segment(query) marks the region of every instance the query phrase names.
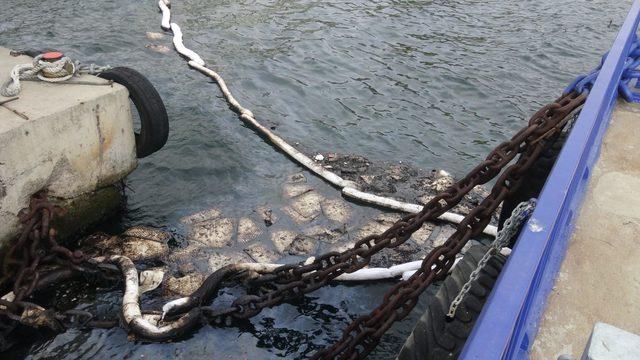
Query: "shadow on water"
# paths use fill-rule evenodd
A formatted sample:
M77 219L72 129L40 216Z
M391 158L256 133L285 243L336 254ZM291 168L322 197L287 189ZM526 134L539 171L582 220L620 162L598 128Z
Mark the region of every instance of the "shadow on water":
M538 106L554 98L573 77L594 67L613 39L619 25L631 1L455 1L228 1L176 0L173 7L175 20L184 28L186 44L202 55L225 78L238 98L264 122L286 138L318 151L362 154L373 160L402 161L426 168L444 168L458 177L480 160L494 146L514 133ZM281 188L288 175L301 170L242 124L221 99L217 88L172 52L163 54L152 51L154 45L172 46L169 37L151 41L144 34L159 31L160 18L154 1L5 0L0 15L0 45L15 48L58 48L85 62L133 67L147 76L157 87L166 104L171 122L171 136L164 150L140 161L138 168L127 180L128 207L124 215L105 228L113 233L131 225L150 225L181 235L178 218L196 211L213 207L240 213L264 204L282 204ZM34 344L13 356L35 359L118 358L297 358L339 338L342 328L352 319L374 308L390 283L349 286L341 285L319 290L303 300L265 311L243 327L205 327L182 341L150 345L128 340L124 330L72 330L53 338L33 339ZM423 308L426 294L408 320L398 323L389 332L371 358L390 358L395 355ZM116 311L120 291L102 291L73 300L76 307L98 307L106 313Z

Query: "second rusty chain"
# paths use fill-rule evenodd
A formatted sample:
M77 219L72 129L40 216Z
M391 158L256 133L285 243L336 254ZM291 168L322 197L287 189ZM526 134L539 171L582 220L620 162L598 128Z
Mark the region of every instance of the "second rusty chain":
M554 102L543 107L532 116L527 125L508 141L501 143L488 155L486 159L463 178L432 199L419 213L405 216L381 234L369 236L357 241L353 247L343 252L332 252L321 255L312 262L281 266L272 273L258 276L249 282L258 289L258 294L247 294L236 299L230 308L216 309L201 305L201 299L181 308L179 314L197 305L211 320L226 316L245 319L258 315L262 309L274 306L322 287L343 273L351 273L368 265L372 256L385 248L392 248L403 244L427 221L432 221L456 205L473 187L486 183L497 176L506 168L486 198L470 212L458 226L456 231L444 244L433 249L424 260L419 270L408 279L397 284L386 294L382 303L370 314L359 318L347 327L340 341L330 348L314 353L314 358L343 358L352 359L364 357L375 348L383 334L390 328L393 323L406 317L417 303L419 295L433 282L444 278L454 263L455 257L471 238L480 234L489 223L494 212L504 199L518 189L524 176L545 148L548 139L563 128L570 115L584 103L587 95L573 92L562 96ZM514 165L508 166L515 157L521 155ZM217 278L216 272L207 279ZM207 288L206 281L201 288Z
M382 234L367 237L358 241L352 248L342 252L332 252L319 256L313 262L282 266L270 274L257 276L251 283L258 286L257 294L247 294L236 299L231 306L220 309L202 306L202 302L211 298L215 293L224 268L209 276L195 293L172 304L173 316L198 308L212 319L218 319L227 315L239 318L249 318L259 313L262 309L280 304L284 301L308 293L326 285L341 274L353 272L368 265L373 255L385 248L393 248L405 242L427 221L433 220L456 205L473 187L486 183L500 174L517 155L521 154L520 158L503 172L489 195L464 218L453 235L441 246L436 247L427 255L420 268L413 276L395 286L385 295L383 303L370 314L359 318L346 329L341 340L333 346L314 354L315 358L360 358L373 350L386 330L396 321L406 317L416 303L419 296L433 281L444 278L454 262L456 256L469 239L479 234L489 223L493 213L503 200L519 188L524 175L537 159L551 137L563 128L569 114L580 107L586 99L588 87L584 83L593 77L588 76L573 83L569 90L554 102L541 108L530 120L528 126L516 134L512 139L501 144L489 154L485 161L472 170L469 174L427 203L419 213L402 218ZM221 89L229 105L246 121L258 128L262 127L253 117L251 111L241 106L232 95L220 75L208 68L198 54L184 46L180 27L171 21L170 0L159 0L158 5L163 14L162 28L174 32L174 45L180 54L190 59L189 65L215 80ZM267 131L267 136L289 155L297 159L296 155L287 151L288 145L275 135ZM298 160L308 168L317 173L322 173L322 169Z
M382 249L396 247L403 243L427 221L435 220L438 216L456 205L475 186L487 183L501 172L518 154L523 154L516 163L508 167L496 182L489 196L473 209L457 227L456 232L442 245L433 249L424 260L420 268L411 278L396 285L385 295L383 303L368 315L360 317L345 329L342 339L331 347L318 352L313 356L320 359L339 358L361 358L374 349L382 336L394 322L406 317L417 303L419 296L433 281L443 279L455 261L455 256L472 237L479 235L491 219L492 214L503 200L520 186L524 175L544 149L546 140L551 134L561 131L569 115L584 103L586 95L573 92L562 96L554 102L543 107L532 116L527 127L518 132L512 139L501 144L488 155L486 159L463 178L438 195L425 205L421 212L404 217L380 235L369 236L358 241L352 248L340 253L333 252L322 255L310 264L286 265L267 275L263 275L253 281L257 284L273 284L273 288L259 295L246 295L237 299L232 305L237 309L230 314L238 318L248 318L256 315L264 308L275 306L286 300L311 292L327 284L341 274L355 271L369 264L371 257Z

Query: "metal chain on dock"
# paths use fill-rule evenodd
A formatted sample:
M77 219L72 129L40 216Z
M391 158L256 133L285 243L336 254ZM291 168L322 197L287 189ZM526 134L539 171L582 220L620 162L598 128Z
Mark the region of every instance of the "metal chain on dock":
M449 318L454 318L457 309L470 289L471 289L472 283L476 281L483 269L492 256L500 252L502 248L507 246L509 243L517 234L525 220L528 219L535 208L536 203L536 199L532 199L526 202L522 202L513 210L511 215L504 223L503 228L499 231L497 236L479 262L474 271L470 274L469 279L463 286L451 304L447 316Z

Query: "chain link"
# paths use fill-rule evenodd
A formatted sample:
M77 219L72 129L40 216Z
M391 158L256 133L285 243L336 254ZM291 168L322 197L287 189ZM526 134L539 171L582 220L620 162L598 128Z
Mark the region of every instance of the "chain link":
M312 262L281 266L272 273L258 276L250 282L258 290L257 294L249 294L238 297L228 309L204 312L209 319L227 316L243 319L255 316L265 308L272 307L290 299L304 295L326 285L341 274L354 272L368 265L373 255L386 248L392 248L403 244L427 221L432 221L459 203L470 190L500 175L489 195L465 217L451 236L444 244L433 249L416 272L408 279L395 285L384 297L382 304L368 315L359 317L346 328L339 342L314 354L315 359L344 358L354 359L363 357L375 348L380 339L393 323L406 317L417 303L419 295L433 282L444 278L454 263L456 255L472 237L479 235L489 223L494 212L503 200L514 193L522 182L526 173L546 147L547 139L561 130L566 123L570 114L584 103L586 95L573 92L562 96L554 102L543 107L534 114L525 128L521 130L509 140L497 146L482 163L477 166L467 175L428 202L419 213L405 216L381 234L366 237L356 242L353 247L343 252L332 252L321 255ZM513 164L509 165L519 154L518 160Z
M314 354L314 358L321 359L337 358L354 359L364 357L375 348L383 334L397 321L407 316L415 306L421 293L433 282L444 278L454 263L455 257L470 239L480 234L489 223L492 215L501 202L517 190L529 169L545 148L547 139L562 129L571 113L584 103L587 95L572 92L543 107L533 115L528 124L508 141L499 145L477 166L467 175L428 202L419 213L405 216L381 234L366 237L356 242L353 247L343 252L330 252L317 257L313 262L281 266L272 273L258 276L250 282L258 290L257 294L248 294L237 298L230 307L221 309L208 308L200 313L207 318L216 320L228 316L244 319L257 315L261 310L313 291L326 285L341 274L354 272L368 265L373 255L386 248L396 247L404 243L427 221L432 221L456 205L476 186L486 183L499 175L489 195L459 223L456 230L444 244L433 249L423 261L421 267L408 279L397 284L385 295L382 303L368 315L359 317L345 329L342 338L335 344ZM83 259L82 252L73 252L57 244L55 231L49 228L49 223L57 209L47 202L46 194L33 197L29 210L19 216L26 228L4 258L2 283L7 280L14 280L14 291L17 301L29 296L38 282L40 265L54 261L78 266ZM0 314L12 320L12 302L0 302ZM79 318L83 314L67 314ZM509 165L518 155L518 161Z
M452 199L458 202L474 186L485 183L500 172L518 153L520 156L516 163L507 167L499 177L490 194L458 224L456 232L442 245L433 249L423 262L421 268L408 279L394 286L385 296L382 304L368 314L357 319L344 331L342 339L330 348L321 350L313 358L358 358L363 357L374 349L382 336L394 322L407 316L416 304L420 294L434 281L443 279L453 264L456 255L472 237L479 235L490 221L492 214L503 200L518 189L526 173L545 148L546 141L538 139L561 130L570 114L585 102L586 95L573 92L562 96L552 103L543 107L532 116L527 127L520 131L510 140L500 145L490 153L486 160L463 179L444 192L444 197L436 196L418 215L405 217L404 221L411 224L407 231L414 232L427 220L432 220L434 215L446 207L456 205L452 203L441 204L439 201ZM388 229L382 236L381 242L394 233ZM407 239L409 235L403 233L402 238ZM402 225L395 224L392 229Z
M20 235L3 256L0 283L0 287L4 288L13 281L12 292L0 299L0 344L5 344L4 340L18 322L28 326L39 327L45 326L55 331L61 330L60 322L55 318L56 314L37 305L24 301L40 286L51 283L63 269L77 268L84 259L83 253L79 251L72 251L58 244L56 230L51 227L51 222L56 214L60 214L63 210L49 202L46 192L39 192L32 196L28 208L21 210L18 216L23 226L23 230Z
M201 305L202 301L195 304L204 318L217 322L229 317L247 319L260 313L262 309L278 305L288 300L304 295L326 285L341 274L354 272L368 265L373 255L386 248L396 247L404 243L427 221L432 221L456 205L476 186L486 183L499 175L489 195L459 223L456 230L444 244L433 249L423 261L421 266L410 278L395 285L384 297L382 303L368 315L359 317L346 328L341 339L335 344L314 354L313 359L355 359L364 357L374 349L383 335L395 322L407 316L415 306L421 293L434 281L443 279L453 265L456 256L470 239L480 234L489 223L492 215L503 200L517 191L527 172L545 148L548 138L562 130L570 114L584 103L586 95L573 92L562 96L554 102L543 107L533 115L528 125L509 140L497 146L484 161L463 178L436 196L418 213L405 216L381 234L366 237L356 242L352 248L342 252L330 252L317 257L313 262L281 266L271 273L257 276L248 282L257 292L238 297L229 307L215 308ZM207 279L216 278L217 271ZM189 309L183 308L176 316ZM518 156L517 162L509 165ZM205 280L203 286L210 282Z
M536 203L535 198L528 201L520 203L513 211L511 215L506 221L487 251L479 262L476 268L470 275L469 280L465 283L456 297L451 304L447 317L452 318L454 317L457 309L470 289L473 282L475 282L483 269L492 256L498 253L504 247L508 245L511 240L516 236L521 226L534 210Z

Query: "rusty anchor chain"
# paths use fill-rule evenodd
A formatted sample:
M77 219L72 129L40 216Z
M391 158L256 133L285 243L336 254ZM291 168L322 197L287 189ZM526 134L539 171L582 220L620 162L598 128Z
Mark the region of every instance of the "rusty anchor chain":
M81 314L74 309L60 313L42 307L37 304L27 301L36 291L79 274L99 274L98 270L87 268L84 254L80 251L72 251L57 242L57 231L50 225L55 216L64 213L63 209L49 202L46 191L40 191L31 197L28 208L21 210L18 215L23 227L21 234L9 247L2 259L0 282L0 288L11 291L0 299L0 348L5 348L8 344L7 337L15 328L17 324L37 328L46 328L56 331L62 331L71 326L87 325L92 318L85 313Z
M434 281L443 279L454 263L455 257L470 239L480 234L490 221L492 214L504 199L516 191L523 181L524 176L545 148L547 140L562 129L572 113L582 105L587 97L586 93L570 92L538 110L530 119L528 125L507 141L500 144L477 166L463 178L432 199L419 213L405 216L381 234L369 236L357 241L353 247L343 252L332 252L321 255L312 262L281 266L271 273L259 275L253 274L248 286L257 291L238 297L229 307L217 308L203 305L215 291L208 291L208 287L218 286L218 281L205 281L197 293L208 294L196 302L180 308L169 315L167 321L193 309L204 319L219 321L225 318L248 319L260 313L262 309L275 306L290 299L304 295L326 285L341 274L354 272L368 265L373 255L386 248L394 248L404 243L427 221L433 220L459 203L475 186L483 184L499 176L489 195L468 214L445 243L433 249L423 261L420 269L408 279L397 284L386 294L381 304L369 314L359 317L344 330L342 338L334 345L312 354L314 359L355 359L364 357L374 349L383 335L394 323L406 317L414 307L421 293ZM57 243L55 230L50 227L53 216L61 210L48 202L46 193L37 193L32 199L28 209L19 214L24 230L4 257L0 286L12 280L14 299L0 299L0 339L17 322L36 327L43 326L55 328L56 324L74 322L84 326L100 326L91 322L91 314L71 312L45 315L49 311L24 301L43 283L52 283L61 277L60 272L86 272L88 263L80 251L73 252ZM216 271L207 280L220 277ZM180 332L180 325L176 325L176 333ZM517 162L509 165L519 155Z
M474 186L485 183L499 173L517 154L522 154L515 164L508 166L498 179L491 192L478 206L473 209L457 227L456 232L442 245L432 250L422 263L421 267L411 278L396 285L385 296L382 303L368 315L359 317L344 330L342 338L331 347L320 351L313 356L319 359L336 358L347 358L351 359L364 357L375 348L383 334L390 328L393 323L406 317L414 307L420 294L434 281L443 279L454 263L455 257L470 239L480 234L483 228L490 222L492 214L503 200L517 190L523 181L523 176L536 160L544 149L546 139L552 134L560 131L568 119L570 114L584 103L587 95L573 92L562 96L554 102L543 107L532 116L527 127L520 131L510 140L500 145L490 153L486 160L472 171L463 179L427 204L419 214L407 217L406 228L400 223L391 227L398 229L395 233L388 230L376 239L387 239L390 235L405 241L408 237L405 232L414 232L426 221L435 218L439 212L454 205Z
M392 248L402 244L427 221L433 220L456 205L473 187L486 183L501 173L489 195L465 217L451 236L444 244L433 249L424 260L419 270L408 279L397 284L386 294L381 304L369 314L358 318L345 329L342 338L335 344L314 354L313 359L355 359L364 357L374 349L383 335L393 324L407 316L414 307L421 293L433 282L444 278L454 263L455 257L472 237L478 236L490 221L492 214L504 199L516 191L522 182L526 173L545 148L547 139L561 130L569 119L569 115L583 104L588 95L570 92L538 110L530 119L528 125L507 141L497 146L482 163L477 166L466 176L433 198L419 213L405 216L381 234L369 236L356 242L353 247L343 252L330 252L317 257L313 262L281 266L270 274L256 275L249 284L258 289L257 294L248 294L237 298L229 308L216 309L200 304L180 309L177 313L182 313L198 305L203 316L215 320L228 316L240 319L250 318L260 313L262 309L275 306L290 299L304 295L326 285L341 274L354 272L368 265L373 255L386 248ZM517 155L521 155L514 164L509 165Z
M46 192L39 192L32 196L29 207L20 211L18 216L23 226L23 230L17 240L10 247L3 259L1 284L9 280L13 280L13 294L16 301L21 301L32 293L40 277L39 268L45 265L50 265L54 263L67 262L77 265L84 261L84 254L80 251L73 252L65 247L58 244L57 239L57 231L51 227L51 222L56 214L61 214L63 210L49 202Z

